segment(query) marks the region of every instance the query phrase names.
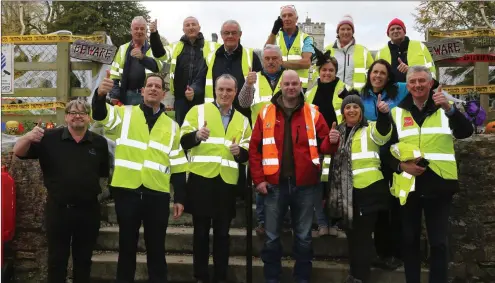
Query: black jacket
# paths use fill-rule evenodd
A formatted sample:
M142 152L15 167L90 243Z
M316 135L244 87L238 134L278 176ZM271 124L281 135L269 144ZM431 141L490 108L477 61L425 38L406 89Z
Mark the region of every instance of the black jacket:
M242 61L243 47L240 43L235 51L229 56L225 51L224 44L217 49L214 63L212 72L213 86L213 90L215 87L215 82L217 78L223 74L229 74L235 77L237 81L237 91L236 96L233 103L234 108L250 120L251 120L251 112L250 108L242 108L239 104L238 96L241 89L245 82L245 78L242 69ZM258 72L262 70L261 62L257 54L253 52L252 65L252 72ZM213 93L214 98L216 98L215 93Z
M459 185L457 180L450 180L444 179L438 175L428 167L424 173L416 178L416 190L421 196L430 197L440 196L445 194L449 195L458 191L459 189ZM432 98L433 90L431 90L430 95L423 110L421 112L414 104L412 95L409 95L397 106L408 111L412 114L414 120L420 127L427 117L435 113L440 108L435 105ZM453 135L456 139L462 139L470 137L473 133L473 127L467 118L460 112L456 109L452 115L448 117L449 119L449 127L452 129ZM400 161L392 156L389 149L383 150L383 161L389 165L394 172L400 173L399 165ZM387 144L393 144L398 142L397 129L394 123L391 141Z
M172 173L170 181L174 189L174 202L183 204L185 197L185 192L184 188L186 180L186 172L180 173ZM105 98L98 96L98 89L96 89L93 97L92 104L92 116L94 120L99 121L103 120L107 116L107 111L105 103ZM153 109L149 107L143 103L139 105L145 116L147 126L150 132L160 115L166 115L164 112L166 107L161 103L158 113L153 114ZM133 191L137 193L154 194L164 194L161 192L155 191L147 188L142 185L138 189L132 190L125 188L118 188L116 189L128 190Z
M389 41L388 44L391 56L391 62L392 70L395 76L396 82L406 82L406 74L404 73L399 72L397 68L399 65L398 58L400 57L403 62L407 65L408 65L407 56L408 47L410 39L406 36L404 40L400 45L396 45Z
M185 90L188 85L194 89L194 97L192 101L187 101L190 107L204 103L204 92L206 73L206 63L203 57L203 50L205 41L202 33L199 33L195 42L193 44L184 34L181 38L180 41L184 43L184 48L177 58L173 81L174 85L174 95L175 99L185 99ZM160 39L159 32L150 33L150 42L153 55L155 58L159 58L165 55L165 50Z

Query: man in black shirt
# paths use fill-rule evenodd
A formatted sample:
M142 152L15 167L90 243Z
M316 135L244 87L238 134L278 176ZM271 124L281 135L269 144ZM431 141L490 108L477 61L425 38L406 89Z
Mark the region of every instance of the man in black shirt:
M81 283L90 282L90 273L92 252L97 239L100 225L100 209L97 196L101 191L98 178L108 177L109 172L108 147L106 139L88 130L90 108L90 104L82 100L72 100L66 107L65 123L69 126L45 131L37 126L31 131L19 139L14 147L14 154L22 159L39 159L44 178L44 184L48 192L46 208L46 216L48 248L48 283L66 283L68 258L72 246L73 268L74 283Z

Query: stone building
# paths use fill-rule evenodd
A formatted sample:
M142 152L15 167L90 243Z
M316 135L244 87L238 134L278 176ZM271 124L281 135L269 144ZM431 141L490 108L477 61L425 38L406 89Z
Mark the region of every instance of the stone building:
M324 47L325 29L325 23L323 22L320 23L318 22L315 23L311 22L311 18L307 17L306 18L305 22L301 23L298 23L297 26L304 32L308 34L313 37L315 45L317 48L322 50L325 46Z

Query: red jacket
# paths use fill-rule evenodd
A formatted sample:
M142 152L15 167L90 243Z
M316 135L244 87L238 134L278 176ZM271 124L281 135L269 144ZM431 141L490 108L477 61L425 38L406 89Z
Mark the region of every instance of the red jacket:
M319 174L320 166L314 165L310 157L308 138L306 131L306 126L303 111L303 107L299 107L292 115L291 121L294 164L296 186L316 185L320 180ZM249 146L249 163L251 176L255 186L264 181L274 185L278 184L282 158L284 137L284 129L285 117L282 109L277 104L276 121L274 132L275 136L275 143L278 151L279 169L276 174L264 176L262 161L262 154L263 124L259 114L257 120L253 129ZM329 129L321 112L315 126L316 130L318 144L320 153L328 154L336 152L338 144L334 145L330 144L329 139ZM272 103L275 101L277 96L273 96Z

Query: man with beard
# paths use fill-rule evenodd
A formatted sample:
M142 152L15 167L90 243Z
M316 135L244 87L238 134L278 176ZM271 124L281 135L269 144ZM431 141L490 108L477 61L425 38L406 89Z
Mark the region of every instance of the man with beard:
M183 22L183 30L184 34L179 41L164 47L161 42L159 34L157 30L157 21L152 22L150 26L150 38L151 48L154 56L170 64L170 91L175 98L174 105L176 123L182 124L187 113L194 105L198 105L204 103L204 90L206 71L206 66L204 58L211 52L216 50L220 44L206 40L200 31L201 27L198 21L195 17L187 17Z
M134 282L136 266L136 258L139 230L142 222L144 227L144 239L147 252L147 266L150 283L167 282L167 264L165 258L165 239L170 211L170 184L174 189L174 200L173 215L176 219L180 217L183 210L184 188L186 178L187 160L184 152L180 146L180 129L177 123L167 116L164 111L165 107L161 102L165 96L163 77L152 73L145 81L145 86L142 90L143 96L143 104L132 106L113 106L106 104L104 98L112 86L112 81L108 77L103 80L96 91L93 100L93 119L104 125L105 129L112 128L115 132L117 146L115 150L115 167L111 183L111 191L115 201L115 207L119 229L119 252L116 283Z
M114 105L118 104L131 105L137 105L142 102L141 87L142 89L147 74L156 73L162 69L163 65L161 61L153 57L150 45L147 40L147 21L141 16L136 16L131 23L131 32L132 40L129 42L120 46L114 58L111 68L111 78L114 84L110 93L110 97Z
M97 197L101 190L99 179L103 177L108 177L109 169L107 139L88 130L90 108L90 104L81 98L68 103L65 110L65 120L67 127L45 130L37 126L18 140L13 150L15 155L22 159L39 159L41 169L43 173L44 183L48 193L45 212L48 248L48 283L66 283L67 269L69 256L72 250L74 283L90 283L91 260L92 252L97 240L100 224L100 207Z

